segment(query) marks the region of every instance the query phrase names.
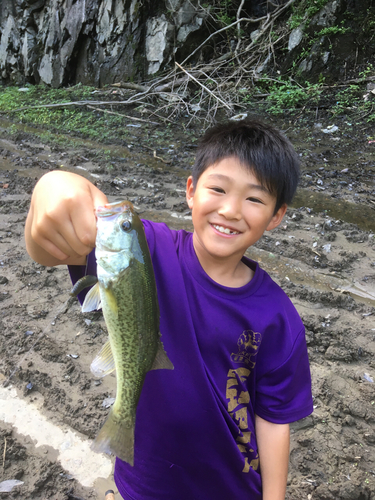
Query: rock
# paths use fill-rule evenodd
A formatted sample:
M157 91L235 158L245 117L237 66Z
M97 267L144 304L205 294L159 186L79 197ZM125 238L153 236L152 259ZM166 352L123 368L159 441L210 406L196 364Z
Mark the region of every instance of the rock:
M192 33L203 28L203 21L208 13L199 6L199 1L176 0L170 1L131 0L125 3L121 0L51 0L47 2L43 0L2 0L0 7L0 75L4 83L15 82L43 82L54 87L78 82L98 86L152 74L168 64L179 47L183 46ZM151 16L150 11L161 14Z
M164 60L167 47L169 44L173 29L172 25L168 22L163 13L162 17L149 19L146 24L146 58L149 64L148 65L147 74L155 74L159 69Z
M303 36L303 31L304 27L303 26L299 26L292 31L289 37L288 46L288 50L290 51L292 50L299 45L302 40Z
M311 20L310 26L315 29L317 27L322 28L331 26L335 23L338 11L341 7L341 0L334 0L327 3Z

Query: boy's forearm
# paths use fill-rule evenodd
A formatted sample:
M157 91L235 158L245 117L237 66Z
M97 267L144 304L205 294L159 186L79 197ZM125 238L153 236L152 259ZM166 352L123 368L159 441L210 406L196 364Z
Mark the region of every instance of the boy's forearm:
M275 424L267 421L256 415L256 433L262 480L263 495L261 500L285 500L288 470L290 435L289 424Z

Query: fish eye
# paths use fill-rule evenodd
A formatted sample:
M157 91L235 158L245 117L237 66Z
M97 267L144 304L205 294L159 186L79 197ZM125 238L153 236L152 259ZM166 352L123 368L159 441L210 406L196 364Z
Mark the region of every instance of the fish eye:
M121 229L126 232L128 232L131 228L131 222L128 220L126 220L121 223Z

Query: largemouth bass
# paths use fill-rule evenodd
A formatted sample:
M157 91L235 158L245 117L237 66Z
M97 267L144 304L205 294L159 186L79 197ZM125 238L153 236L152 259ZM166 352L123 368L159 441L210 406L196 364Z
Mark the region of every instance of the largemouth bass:
M159 312L156 287L151 259L141 220L135 213L131 203L124 201L106 205L96 210L97 222L96 254L98 283L89 291L83 304L82 310L87 311L99 308L101 304L109 336L109 340L93 362L91 368L94 374L103 376L115 368L117 383L116 397L107 419L93 443L92 447L95 451L112 453L133 466L134 460L134 432L137 406L147 371L160 368L173 369L173 365L168 358L161 343L159 329Z

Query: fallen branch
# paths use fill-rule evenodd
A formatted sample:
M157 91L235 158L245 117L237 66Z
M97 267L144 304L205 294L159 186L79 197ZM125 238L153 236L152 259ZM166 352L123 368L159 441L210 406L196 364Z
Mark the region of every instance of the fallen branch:
M153 156L154 158L159 160L166 164L169 164L173 162L170 160L165 160L161 157L157 156L156 151L155 149L145 145L142 147L144 147L153 151Z
M87 104L87 108L91 109L105 113L115 115L133 120L155 125L159 125L159 123L158 122L154 122L136 117L122 114L117 112L114 112L109 110L98 108Z
M62 108L72 106L77 106L100 105L105 105L134 104L134 101L129 100L127 101L79 101L59 103L49 104L42 104L30 106L27 106L10 110L5 111L1 111L2 114L6 113L23 111L32 109L51 108Z
M148 93L152 88L152 86L148 87L141 85L130 83L124 82L120 82L111 85L111 87L121 88L139 91L141 92ZM162 85L155 87L154 92L164 92L170 89L187 81L188 77L183 77L176 79L172 80Z
M238 52L241 42L241 27L240 22L238 22L237 27L237 44L234 53L237 59ZM237 21L239 21L242 8L244 4L245 0L241 0L241 1L240 5L237 11L236 17Z
M7 446L7 440L5 436L4 441L4 445L3 460L3 464L2 465L4 471L5 465L6 452Z
M125 82L117 82L119 83L114 83L109 86L113 87L127 89L131 90L135 90L141 92L148 92L149 88L138 84Z
M180 65L176 62L175 61L176 66L186 73L187 75L199 85L207 92L218 101L222 103L227 109L232 110L232 107L230 106L218 97L209 89L198 80L194 77Z

